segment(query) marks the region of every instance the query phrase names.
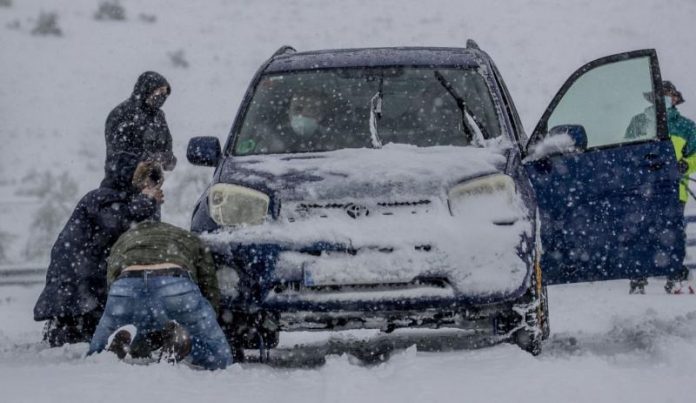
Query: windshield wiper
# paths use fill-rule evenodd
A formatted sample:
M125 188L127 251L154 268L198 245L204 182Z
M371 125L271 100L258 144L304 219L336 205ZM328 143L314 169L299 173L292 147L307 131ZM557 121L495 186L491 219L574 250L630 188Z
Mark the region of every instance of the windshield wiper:
M469 142L474 141L475 144L482 145L484 140L491 137L488 134L486 129L473 113L468 108L464 100L449 81L445 78L443 74L436 70L435 69L434 75L441 85L445 88L455 101L462 114L462 121L465 133L468 137ZM478 130L478 133L481 138L476 138L475 131L471 128L469 120L473 121L474 124Z
M381 118L382 114L383 81L383 77L380 77L378 92L371 98L370 103L370 117L369 126L371 137L372 146L375 148L382 148L382 143L380 138L379 138L377 126L377 119Z

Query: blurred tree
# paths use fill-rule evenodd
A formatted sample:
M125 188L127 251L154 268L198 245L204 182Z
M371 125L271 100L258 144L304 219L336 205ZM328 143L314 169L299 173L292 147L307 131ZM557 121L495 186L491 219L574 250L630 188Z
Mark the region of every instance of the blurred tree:
M41 12L35 26L31 32L34 35L40 35L44 36L49 35L60 36L62 35L62 31L58 25L58 14L54 12Z
M168 55L174 67L183 68L187 68L189 67L189 63L186 57L183 49L179 49L179 50L172 52L170 52L166 55Z
M98 20L105 20L122 21L126 19L126 13L125 9L118 0L107 0L100 2L98 9L93 17Z
M40 201L40 205L35 214L29 229L29 236L23 252L24 257L30 260L36 260L45 258L49 256L51 247L62 227L69 217L74 207L78 194L78 186L75 180L66 173L57 176L48 171L41 173L33 172L22 179L22 185L16 193L21 196L37 197Z
M10 234L6 233L7 232L0 231L0 264L4 264L8 262L8 254L9 244L13 238Z

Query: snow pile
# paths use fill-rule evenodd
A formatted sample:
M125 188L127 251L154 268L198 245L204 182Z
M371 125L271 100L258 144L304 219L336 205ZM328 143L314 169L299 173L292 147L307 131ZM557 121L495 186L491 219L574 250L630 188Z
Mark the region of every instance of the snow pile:
M320 242L348 245L363 252L353 257L332 257L327 255L317 258L307 256L305 261L293 266L295 271L304 269L310 271L318 282L355 284L389 279L408 282L420 275L448 277L458 292L477 296L515 291L521 287L527 273L525 264L517 254L524 233L531 234L531 223L525 219L525 211L518 199L510 203L497 203L497 197L506 198L505 193L470 201L466 214L451 216L445 201L436 199L427 211L420 210L418 214L390 215L374 214L354 219L345 214L334 217L313 217L293 222L283 221L243 228L232 232L221 232L205 235L206 240L215 243L278 243L293 251ZM505 213L515 221L510 225L497 225L495 220ZM495 204L505 206L507 211L490 207ZM418 246L428 246L429 251L418 250ZM387 248L391 253L378 252Z
M140 366L121 363L110 353L84 358L87 348L85 343L58 349L49 349L39 344L41 325L30 320L31 306L41 289L13 287L4 288L0 303L0 380L2 400L7 403L162 401L177 403L195 400L212 401L228 398L258 402L409 402L451 402L454 396L465 396L474 401L506 402L510 401L535 402L605 402L630 401L636 403L662 401L691 402L693 375L696 371L696 313L693 296L665 296L660 282L651 283L644 296L628 296L626 282L618 282L552 287L549 294L554 334L537 359L511 345L502 345L481 350L428 353L413 348L393 354L386 362L367 367L348 355L278 363L291 368L278 368L257 364L236 364L224 371L209 373L163 364ZM281 335L281 347L288 348L297 344L308 346L307 352L315 351L335 340L347 342L373 339L377 333L371 332L293 333ZM319 367L302 368L308 361L325 363Z

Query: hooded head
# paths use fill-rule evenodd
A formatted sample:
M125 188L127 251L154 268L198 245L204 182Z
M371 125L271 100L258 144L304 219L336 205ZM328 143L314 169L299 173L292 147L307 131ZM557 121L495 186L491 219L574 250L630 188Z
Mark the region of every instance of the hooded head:
M679 92L672 82L666 80L662 82L663 90L664 95L672 98L672 102L674 106L678 105L684 102L684 99L680 91Z
M135 154L124 152L112 154L105 163L105 176L101 184L102 187L107 187L119 191L125 191L131 193L135 193L139 191L133 184L133 177L138 163L144 159Z
M171 87L165 78L157 72L147 71L140 75L136 82L132 96L143 107L147 109L156 110L160 108L168 96L171 92Z

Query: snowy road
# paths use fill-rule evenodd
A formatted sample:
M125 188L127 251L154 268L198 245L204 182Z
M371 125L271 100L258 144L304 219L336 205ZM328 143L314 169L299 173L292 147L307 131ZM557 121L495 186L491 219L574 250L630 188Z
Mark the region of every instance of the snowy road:
M586 0L448 1L397 0L369 1L290 0L273 3L212 0L204 6L189 0L120 0L128 12L126 21L95 21L95 0L15 0L0 13L0 139L0 263L10 265L45 262L53 240L81 194L100 183L104 155L103 124L108 111L127 96L133 81L145 68L163 72L173 84L174 94L165 107L181 167L167 179L164 218L186 227L192 207L212 172L186 164L183 157L189 137L212 134L223 140L253 72L279 46L286 43L302 49L378 46L463 46L471 36L495 58L529 132L560 85L575 68L592 59L614 52L651 47L658 49L663 76L676 82L687 100L681 112L696 117L693 26L696 4L693 0L616 0L603 2ZM235 365L224 371L209 373L165 365L139 366L125 365L109 355L85 358L86 344L51 350L40 344L41 325L30 318L40 287L0 286L0 403L31 402L212 402L235 401L287 403L296 402L594 402L690 402L696 400L696 296L664 296L660 280L651 283L646 296L628 296L626 281L550 288L552 335L541 356L535 358L508 344L475 351L425 353L411 349L396 354L384 363L366 368L347 356L329 356L325 365L313 368L273 368L258 364ZM30 34L41 12L57 12L62 37L43 37ZM284 345L318 340L326 335L282 335ZM177 52L191 62L187 69L174 64L171 55ZM687 207L696 213L696 202Z
M553 333L541 356L535 358L508 344L479 350L438 353L419 352L414 348L396 353L387 362L372 366L363 366L350 356L328 356L325 365L311 368L272 368L262 364L236 364L226 370L212 373L161 364L142 366L121 363L109 354L84 359L87 344L49 350L40 343L41 324L31 321L31 309L40 289L36 287L3 287L0 299L0 386L3 402L119 402L162 401L173 402L208 401L301 402L442 402L446 401L595 402L693 402L696 367L696 296L667 296L662 291L662 280L651 281L647 296L628 296L626 281L553 287L549 290ZM280 343L286 345L329 338L324 334L283 334ZM351 337L369 337L361 333Z

